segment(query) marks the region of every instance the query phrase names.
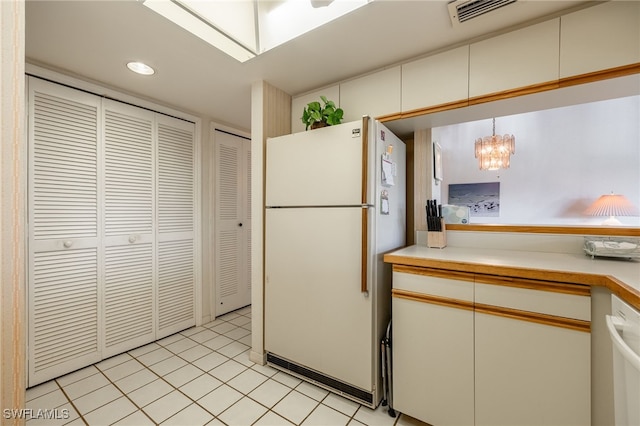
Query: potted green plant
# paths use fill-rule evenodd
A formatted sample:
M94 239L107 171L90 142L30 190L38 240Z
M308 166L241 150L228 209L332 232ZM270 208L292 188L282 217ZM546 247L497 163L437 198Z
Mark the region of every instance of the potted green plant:
M315 101L308 103L304 109L301 119L305 126L306 131L311 127L311 129L333 125L340 124L344 113L341 108L337 108L334 102L329 100L324 96L320 96L323 103L323 105L319 102Z

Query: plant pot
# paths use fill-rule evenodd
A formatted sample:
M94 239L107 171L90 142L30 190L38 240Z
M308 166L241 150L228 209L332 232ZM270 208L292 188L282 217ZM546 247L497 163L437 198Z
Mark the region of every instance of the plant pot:
M323 122L315 122L310 125L311 130L312 129L315 129L325 127L329 126L328 125L326 122L322 121Z

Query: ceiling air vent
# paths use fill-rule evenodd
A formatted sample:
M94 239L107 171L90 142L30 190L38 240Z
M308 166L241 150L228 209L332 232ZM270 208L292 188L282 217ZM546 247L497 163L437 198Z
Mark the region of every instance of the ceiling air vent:
M448 3L448 7L452 24L455 26L467 21L475 18L512 3L516 2L518 0L454 0Z

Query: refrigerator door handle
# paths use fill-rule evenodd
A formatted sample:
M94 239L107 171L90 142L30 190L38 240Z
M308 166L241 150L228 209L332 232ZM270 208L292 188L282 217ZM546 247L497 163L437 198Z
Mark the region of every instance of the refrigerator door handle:
M362 190L361 195L361 200L362 204L368 204L368 195L369 175L368 171L369 165L369 116L363 116L362 121L362 129L361 133L362 143L362 181L361 186Z
M368 238L368 223L369 209L368 194L369 176L368 172L369 164L369 116L362 116L362 129L361 133L362 141L362 193L361 197L362 207L362 218L361 222L362 232L361 267L361 293L368 297L368 257L369 259L368 247L369 243Z
M368 260L369 256L368 249L369 244L368 237L368 220L370 208L368 208L363 205L362 212L362 217L361 224L362 232L361 263L361 292L368 296Z

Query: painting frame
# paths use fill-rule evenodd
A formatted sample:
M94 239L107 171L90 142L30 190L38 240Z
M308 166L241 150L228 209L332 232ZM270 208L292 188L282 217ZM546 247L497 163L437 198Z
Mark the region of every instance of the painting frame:
M434 178L437 182L441 182L443 180L442 159L442 151L440 145L434 141L433 144L433 160Z

